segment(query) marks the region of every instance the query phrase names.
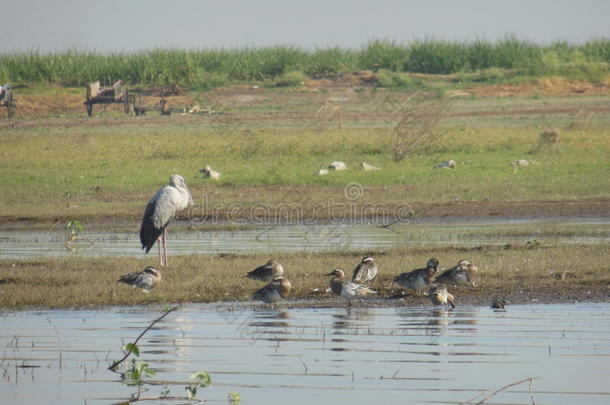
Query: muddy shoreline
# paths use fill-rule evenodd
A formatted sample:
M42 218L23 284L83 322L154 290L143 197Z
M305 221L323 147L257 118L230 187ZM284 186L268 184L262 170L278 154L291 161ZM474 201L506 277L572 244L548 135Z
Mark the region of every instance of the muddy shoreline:
M431 220L456 221L476 218L481 219L538 219L572 217L601 217L610 216L610 198L594 198L579 200L513 201L463 201L451 203L413 204L415 215L408 220ZM74 219L74 216L44 216L38 217L16 216L0 216L0 230L27 229L35 229L44 228ZM132 215L81 215L77 219L93 228L109 228L118 226L124 228L138 227L141 219L141 212L137 211ZM256 226L257 222L246 216L229 218L221 211L215 218L205 217L199 219L197 225L203 228L207 225L220 226L241 224L245 227ZM324 215L310 216L305 215L302 219L304 225L328 223L331 219ZM366 218L351 218L342 218L342 223L362 223ZM182 222L188 223L187 219L183 217ZM326 211L315 211L322 214Z

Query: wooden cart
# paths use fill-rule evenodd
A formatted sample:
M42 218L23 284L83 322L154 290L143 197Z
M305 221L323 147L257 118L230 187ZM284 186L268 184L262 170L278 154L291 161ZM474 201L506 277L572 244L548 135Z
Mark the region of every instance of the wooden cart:
M110 87L105 88L100 86L100 81L89 83L86 88L86 99L84 103L86 107L88 116L92 117L93 109L93 105L98 104L102 104L106 106L110 104L123 104L124 108L124 112L128 114L134 110L134 99L130 96L128 88L120 79Z
M160 97L159 106L160 115L170 115L172 111L170 108L168 97L174 96L180 94L181 89L178 85L162 86L155 86L147 88L134 87L133 89L128 89L128 86L121 81L123 80L118 80L112 87L102 88L99 81L89 83L86 88L86 99L84 103L86 107L88 116L92 116L93 108L93 104L102 104L105 106L111 104L123 104L125 113L132 113L136 115L145 115L146 109L142 104L142 97L147 96Z

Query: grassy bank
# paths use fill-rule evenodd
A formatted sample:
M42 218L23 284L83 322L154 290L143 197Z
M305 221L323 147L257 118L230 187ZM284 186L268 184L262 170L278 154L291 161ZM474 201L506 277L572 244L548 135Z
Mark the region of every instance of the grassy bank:
M477 80L489 82L521 81L528 77L544 75L559 75L571 78L599 82L608 71L610 60L610 40L604 38L577 45L564 42L539 44L509 36L496 42L480 40L468 41L416 40L406 43L384 40L372 40L358 49L326 48L308 50L292 46L283 46L256 48L185 50L177 49L160 49L137 52L100 53L89 51L73 51L46 54L35 51L4 54L0 56L0 81L17 83L44 82L73 86L80 86L96 79L110 84L119 79L132 84L158 85L179 84L196 88L211 88L231 82L276 80L279 86L298 84L303 76L318 77L359 70L437 74L465 73L461 80ZM404 86L412 84L407 78L398 78L393 85ZM466 74L482 71L483 75L472 77Z
M170 174L179 173L185 177L197 204L194 210L197 214L225 216L232 203L247 211L257 204L274 207L280 204L296 204L309 216L315 216L314 207L322 205L321 213L334 203L400 205L436 204L477 201L578 200L610 197L610 178L607 174L610 151L607 126L594 124L561 131L558 142L546 148L536 149L542 127L535 122L513 128L507 119L495 124L475 121L447 123L440 136L400 161L394 161L395 134L391 127L328 129L305 127L300 129L263 127L251 130L246 126L218 127L204 119L188 124L172 121L137 125L42 127L3 130L0 137L0 201L3 218L30 218L139 217L144 205L157 188L165 184ZM349 170L318 177L315 173L335 160L344 160ZM218 182L201 178L198 171L207 164L224 174ZM434 169L435 164L448 159L457 161L456 169ZM380 167L381 171L364 171L359 168L362 161ZM534 162L528 167L510 166L518 158Z
M148 295L116 282L120 275L143 268L147 264L155 264L152 258L145 263L141 260L125 258L88 259L75 257L66 259L0 260L0 309L97 307L109 305L128 305L194 302L247 301L253 292L265 284L243 278L246 272L269 259L266 255L235 255L205 256L191 255L171 258L170 269L163 271L163 282ZM512 303L545 302L572 302L576 300L608 300L610 250L604 247L563 245L551 247L523 248L477 248L469 249L439 248L423 250L417 249L404 249L373 253L381 270L373 285L384 299L375 305L429 305L428 299L407 294L402 301L389 298L401 296L401 289L390 282L397 273L422 266L430 256L438 258L443 266L451 266L464 257L478 265L480 272L479 287L452 288L458 305L470 304L488 305L495 296L509 299ZM329 279L324 275L338 266L350 273L365 252L339 252L319 254L278 254L273 256L284 264L287 275L293 284L293 292L289 302L300 299L313 300L304 305L335 305L335 301L328 301L332 296L325 292Z

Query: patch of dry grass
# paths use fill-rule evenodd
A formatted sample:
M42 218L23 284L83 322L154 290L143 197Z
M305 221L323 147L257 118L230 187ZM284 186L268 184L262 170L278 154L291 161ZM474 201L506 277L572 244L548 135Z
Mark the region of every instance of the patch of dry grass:
M267 255L191 255L171 258L170 268L163 272L163 282L148 295L116 281L119 276L155 263L152 258L145 263L141 260L128 258L78 258L0 261L0 309L101 307L111 305L138 305L191 302L248 301L254 291L265 284L244 278L246 272L269 259ZM476 264L480 271L479 287L452 288L458 305L471 304L487 305L495 297L507 298L511 303L540 302L568 302L576 300L599 300L606 301L610 299L610 250L605 246L583 246L561 245L552 247L524 248L504 248L498 247L415 249L373 252L380 269L378 277L371 285L380 291L381 300L373 301L372 305L429 305L428 299L407 293L402 300L391 299L403 291L391 281L400 272L423 266L429 257L439 258L442 267L450 267L463 257ZM287 305L335 305L338 301L325 292L329 279L325 274L338 266L349 274L365 252L274 254L275 259L283 263L294 289Z

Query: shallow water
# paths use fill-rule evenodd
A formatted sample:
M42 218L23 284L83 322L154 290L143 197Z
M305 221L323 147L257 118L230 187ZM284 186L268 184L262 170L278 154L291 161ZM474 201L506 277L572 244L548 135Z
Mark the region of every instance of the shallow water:
M375 308L357 307L348 312L345 308L254 310L241 306L190 305L171 314L146 334L140 342L141 356L158 373L145 386L144 396L159 396L167 383L171 395L184 395L184 384L191 373L203 371L211 374L213 385L200 391L198 396L214 403L227 403L227 392L239 392L243 404L309 404L315 399L337 404L404 403L460 403L527 377L533 377L532 394L537 404L610 404L608 380L610 373L610 304L512 305L504 313L481 307L459 307L452 311L436 310L426 305L419 307ZM110 360L119 359L121 344L131 341L160 313L158 308L112 309L97 311L52 311L7 313L0 318L0 346L4 354L0 366L0 403L30 404L35 403L112 403L127 399L136 389L122 384L119 375L106 370ZM489 403L532 404L526 382L499 393Z
M444 245L457 246L517 244L525 244L530 238L542 243L610 244L610 220L604 217L596 218L562 218L514 220L508 219L491 220L411 222L384 227L372 224L343 224L262 226L257 229L187 231L187 223L170 225L168 244L170 254L203 254L267 252L309 252L341 250L359 250L375 248L388 248L398 246L427 246ZM90 228L83 236L83 241L73 244L71 249L66 248L66 233L61 230L47 231L13 230L0 232L0 259L17 259L41 257L61 257L75 254L88 257L109 256L145 257L140 248L138 232L100 232ZM555 228L562 230L556 234L552 233ZM519 235L510 234L518 231Z

